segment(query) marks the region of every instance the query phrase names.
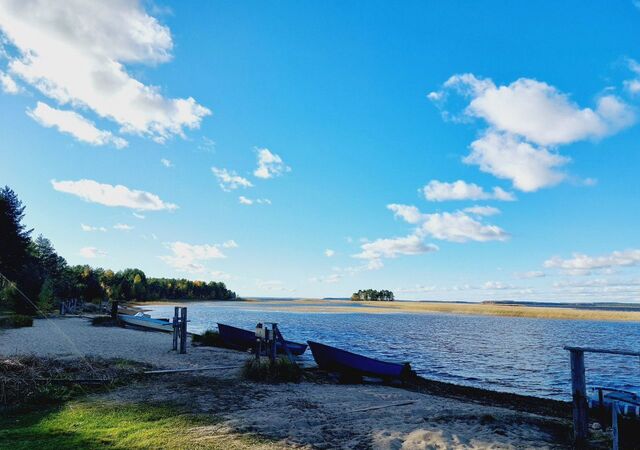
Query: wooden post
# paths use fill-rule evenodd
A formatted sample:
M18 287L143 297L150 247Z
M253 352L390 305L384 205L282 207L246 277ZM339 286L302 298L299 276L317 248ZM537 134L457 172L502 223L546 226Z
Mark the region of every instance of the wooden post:
M113 300L111 306L111 316L113 319L117 319L118 311L118 301Z
M279 341L287 356L290 362L295 364L295 361L292 354L289 349L279 329L275 323L273 326L274 334L274 338Z
M574 442L577 448L585 447L588 435L588 405L586 391L585 364L584 363L584 351L577 349L570 349L571 372L573 409Z
M614 401L612 404L612 450L619 450L619 440L618 417L618 403Z
M173 337L172 350L177 351L178 347L178 343L179 321L179 307L174 307L173 328Z
M182 306L181 311L181 316L180 320L181 324L180 335L180 354L186 354L187 352L186 348L187 338L187 308Z

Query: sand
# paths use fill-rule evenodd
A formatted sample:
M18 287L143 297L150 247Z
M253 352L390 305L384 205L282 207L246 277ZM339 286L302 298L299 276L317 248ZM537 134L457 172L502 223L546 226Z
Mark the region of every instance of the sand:
M223 420L210 431L221 436L225 433L249 433L274 439L274 448L399 449L466 449L567 448L559 434L568 434L568 421L460 400L414 392L395 387L371 384L359 385L342 385L325 382L269 385L246 382L240 378L238 369L190 374L159 375L95 396L101 400L120 402L156 401L173 403L190 411L211 414ZM189 346L187 355L178 355L170 351L171 340L168 334L117 328L92 327L86 319L68 318L47 321L35 320L34 328L0 331L0 356L31 354L64 357L96 356L106 358L121 358L146 362L158 368L197 367L216 365L240 365L249 355L224 349Z

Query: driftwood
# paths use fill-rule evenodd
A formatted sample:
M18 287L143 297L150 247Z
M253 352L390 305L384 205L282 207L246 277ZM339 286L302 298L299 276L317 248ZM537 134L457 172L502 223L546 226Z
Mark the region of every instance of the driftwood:
M416 401L404 401L406 402L402 402L382 405L378 405L364 408L348 411L346 412L349 413L353 413L364 412L381 409L392 407L404 406L416 403Z

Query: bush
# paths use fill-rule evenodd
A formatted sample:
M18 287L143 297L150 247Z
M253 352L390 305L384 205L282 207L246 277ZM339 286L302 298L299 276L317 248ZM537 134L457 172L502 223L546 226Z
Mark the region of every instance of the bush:
M195 344L204 346L223 347L224 343L220 337L219 332L212 330L206 330L202 335L194 334L192 336L192 344Z
M96 316L91 319L91 324L94 326L119 326L118 322L110 316Z
M255 381L276 383L281 382L299 382L302 377L302 371L297 364L293 363L286 358L277 358L273 364L269 359L256 360L254 357L246 361L243 367L242 372L243 377L250 380Z
M33 318L30 316L17 314L13 314L5 317L0 317L0 328L12 328L29 327L33 326Z

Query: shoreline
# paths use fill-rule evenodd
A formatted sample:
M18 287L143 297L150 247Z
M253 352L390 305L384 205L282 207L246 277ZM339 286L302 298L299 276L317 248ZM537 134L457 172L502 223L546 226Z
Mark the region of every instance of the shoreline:
M248 298L237 303L241 305L259 305L265 309L284 312L305 313L342 313L387 314L399 313L410 314L451 314L559 320L572 320L622 322L640 322L640 311L636 311L588 308L581 306L572 307L568 305L556 306L513 304L487 303L434 302L420 301L395 301L387 302L313 299L271 299L265 300ZM176 305L194 303L203 303L213 305L231 305L235 301L201 300L177 301L161 301L135 302L128 304L135 307L143 308L147 306L172 304Z
M569 434L568 405L562 402L420 379L405 388L370 383L354 385L337 384L319 371L311 371L306 380L299 383L269 384L248 382L240 377L238 369L181 374L148 376L101 394L93 394L85 401L99 403L105 401L125 404L170 403L193 413L215 415L230 433L263 437L274 443L272 448L374 448L378 449L405 448L484 448L492 446L512 448L568 448L564 438ZM239 366L250 356L246 353L212 347L189 347L186 356L170 352L171 338L168 334L113 327L93 327L85 318L70 317L35 321L34 327L1 331L0 354L7 358L31 354L43 358L73 358L91 357L134 360L161 369L211 366Z

